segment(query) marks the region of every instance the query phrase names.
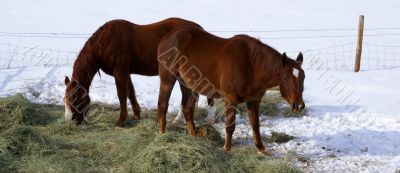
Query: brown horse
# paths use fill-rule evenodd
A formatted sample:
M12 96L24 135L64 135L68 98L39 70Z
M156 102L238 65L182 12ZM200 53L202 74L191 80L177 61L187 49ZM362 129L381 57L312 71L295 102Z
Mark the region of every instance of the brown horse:
M244 35L238 35L228 39L220 38L200 29L194 28L185 28L172 33L165 37L161 41L158 48L159 57L160 93L159 97L158 114L160 126L160 133L165 133L166 114L171 91L177 79L182 83L181 88L183 92L183 112L187 123L187 127L191 135L196 135L193 119L194 104L196 101L197 93L215 98L224 97L226 116L226 138L224 148L225 151L230 151L231 140L235 127L235 117L237 109L237 105L242 102L246 102L249 120L253 130L254 141L259 154L265 154L265 149L261 139L259 128L259 112L260 102L267 89L279 85L281 94L287 101L291 105L292 111L297 113L303 110L305 106L302 98L303 86L305 75L301 66L303 59L301 52L296 61L288 58L285 53L281 54L274 49L251 37Z
M79 54L74 64L73 68L72 81L67 77L65 78L66 92L64 99L65 103L65 118L71 120L76 120L77 125L81 123L90 106L89 87L94 76L100 69L109 75L114 76L121 110L119 119L116 124L122 126L128 116L127 107L127 97L130 100L134 114L133 119L140 119L140 107L136 99L134 87L131 80L130 74L136 74L150 76L158 75L157 47L161 38L167 34L180 28L189 26L202 29L201 26L193 22L177 18L170 18L159 22L147 25L139 25L123 20L115 20L108 22L99 28L88 40Z

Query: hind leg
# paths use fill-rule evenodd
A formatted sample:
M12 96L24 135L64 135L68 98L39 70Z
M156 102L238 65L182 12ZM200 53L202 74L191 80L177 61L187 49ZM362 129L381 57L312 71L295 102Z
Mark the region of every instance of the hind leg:
M168 110L168 106L171 93L173 89L173 87L176 81L176 78L172 75L169 74L169 72L164 72L166 73L160 73L160 87L158 103L158 113L157 117L160 125L160 133L164 133L165 132L166 124L166 114Z
M119 119L116 124L119 126L123 126L128 114L127 109L127 105L128 87L128 83L129 73L126 72L120 68L118 68L114 70L114 76L116 84L118 96L120 104L120 115Z
M181 87L182 95L182 110L186 121L186 125L190 135L193 136L197 135L196 134L195 126L193 118L194 114L194 109L198 98L198 94L193 92L192 91L181 84L180 87Z
M211 124L215 123L215 120L216 108L214 104L214 99L212 98L207 98L207 104L208 102L207 111L207 115L206 119L205 119L207 123ZM182 109L180 109L178 114L174 119L172 123L177 124L184 123L185 121Z
M135 120L137 120L141 119L140 113L141 113L140 105L139 105L135 94L135 90L130 76L129 75L128 88L128 97L131 103L132 107L132 109L134 113L132 118Z
M175 124L182 124L186 122L185 117L183 111L183 104L182 104L181 108L182 109L179 109L178 115L173 119L172 123ZM184 102L183 97L182 95L182 99L181 103L183 103L183 102ZM208 109L210 115L210 106ZM212 122L214 122L213 120Z
M180 108L177 116L173 119L172 124L174 124L178 125L182 123L182 125L185 121L183 110L184 94L184 90L182 90L182 86L180 86L181 88L182 97L181 100L182 98L181 103L181 108ZM182 85L181 83L178 84Z

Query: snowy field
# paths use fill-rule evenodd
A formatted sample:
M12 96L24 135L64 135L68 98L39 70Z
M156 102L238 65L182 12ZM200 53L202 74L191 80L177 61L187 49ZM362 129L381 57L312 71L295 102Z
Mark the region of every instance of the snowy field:
M175 16L195 21L214 34L225 37L241 33L248 34L258 38L282 52L288 52L293 58L301 50L305 56L304 68L306 72L304 96L308 110L308 116L287 118L261 118L261 131L263 135L270 135L271 131L285 132L298 138L287 143L270 145L276 155L291 153L309 158L310 164L296 163L307 172L394 172L400 169L400 95L398 88L400 81L400 26L398 22L400 18L400 2L392 0L382 1L310 1L305 0L255 1L251 3L224 0L218 2L157 1L153 0L138 2L123 0L117 2L105 1L80 1L76 0L64 1L40 0L36 1L22 0L2 0L0 6L2 26L0 24L0 96L6 96L24 92L29 99L36 102L61 104L65 88L63 81L65 75L71 76L72 64L76 55L90 34L107 21L113 19L126 19L139 24L151 23L166 18ZM155 108L158 96L158 77L132 76L140 106ZM90 96L92 100L115 104L118 103L113 77L102 74L101 80L97 74L92 85ZM359 14L365 15L365 32L362 70L359 74L352 72L358 21ZM234 138L251 137L251 131L246 119L238 119ZM177 86L172 93L171 105L177 109L180 99L180 92ZM224 134L224 126L217 123L216 127ZM204 105L204 96L199 103Z

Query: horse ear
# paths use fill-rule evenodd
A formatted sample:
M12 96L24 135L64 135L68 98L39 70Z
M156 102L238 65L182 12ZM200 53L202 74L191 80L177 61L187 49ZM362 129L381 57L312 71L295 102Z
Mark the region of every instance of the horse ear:
M65 85L69 85L70 84L70 80L66 75L65 77Z
M303 55L300 51L299 54L296 60L297 63L301 66L303 62Z
M287 61L288 58L285 51L282 56L282 63L285 65Z

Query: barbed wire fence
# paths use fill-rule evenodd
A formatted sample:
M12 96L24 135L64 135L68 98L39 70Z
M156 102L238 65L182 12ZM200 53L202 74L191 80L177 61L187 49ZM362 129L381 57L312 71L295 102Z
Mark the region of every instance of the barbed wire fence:
M26 93L39 100L48 103L62 104L62 97L56 87L48 87L55 84L64 87L62 75L53 76L52 72L62 66L72 66L78 54L78 50L65 50L43 48L39 41L37 45L31 46L20 44L13 44L5 41L1 41L2 37L21 39L40 40L45 39L45 41L53 39L60 42L85 42L92 34L76 33L45 33L47 32L35 33L30 32L20 33L0 32L0 74L5 74L0 81L0 97L8 96L11 93ZM295 58L300 51L304 54L303 70L315 70L319 73L325 73L324 71L329 70L331 74L337 71L347 71L352 72L354 69L357 44L356 39L358 34L346 34L347 32L356 33L357 29L347 28L337 28L331 29L327 29L307 29L275 30L216 30L208 32L218 35L247 34L254 36L257 35L260 40L268 44L269 40L298 41L302 41L308 39L322 39L339 38L337 44L323 45L313 49L286 52L290 57ZM368 38L391 36L400 36L400 28L365 28L366 31L380 32L376 34L367 33L363 35L366 38L363 43L361 66L362 71L400 68L400 46L396 45L381 45L376 43ZM41 76L35 75L15 77L19 72L26 71L39 70L43 67L47 67L40 74L47 73ZM96 81L102 83L95 87L100 88L106 86L111 87L115 87L114 81L106 78L101 81L98 77ZM50 97L38 97L43 94L52 96ZM328 80L336 80L337 78Z
M26 46L6 43L0 43L0 70L18 68L23 67L42 66L49 67L47 66L63 65L72 64L77 56L77 52L71 51L60 50L48 49L42 49L37 46L30 47Z
M325 63L324 70L339 71L354 71L356 50L357 42L351 42L343 44L327 47L316 49L306 50L304 53L305 57L305 61L304 65L306 69L311 70L323 70L313 66L308 66L307 61L311 59L313 60L317 59L321 63ZM400 67L400 46L380 45L367 42L363 42L363 48L361 65L362 71L368 71L389 69L398 68ZM291 52L293 55L297 52Z
M63 50L47 49L39 48L39 45L31 47L22 45L0 42L0 70L34 66L49 66L72 65L77 56L78 51ZM354 69L356 49L356 41L341 44L302 51L305 57L305 62L311 56L324 63L329 70L344 71L351 71ZM361 65L362 71L371 70L378 70L396 68L400 68L400 46L394 45L382 45L366 42L364 40ZM70 33L20 32L0 32L0 37L37 38L62 39L88 39L91 34L77 33ZM327 28L325 29L301 29L279 30L215 30L210 32L215 34L224 33L254 33L258 34L271 33L287 33L306 32L311 33L318 32L355 31L358 29L346 28ZM260 37L261 41L266 41L274 39L301 39L330 38L356 38L357 34L330 34L299 36L293 36L293 34L288 34L291 36L271 37ZM400 28L366 28L365 31L379 31L384 33L374 34L364 34L364 37L396 36L400 36L400 34L392 31L400 31ZM312 70L318 70L311 66L306 68ZM295 55L298 51L286 52ZM308 63L303 64L307 66Z

